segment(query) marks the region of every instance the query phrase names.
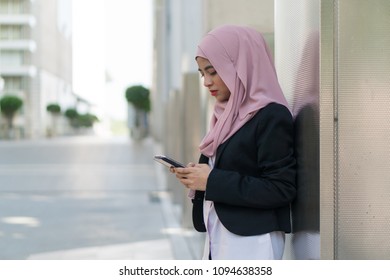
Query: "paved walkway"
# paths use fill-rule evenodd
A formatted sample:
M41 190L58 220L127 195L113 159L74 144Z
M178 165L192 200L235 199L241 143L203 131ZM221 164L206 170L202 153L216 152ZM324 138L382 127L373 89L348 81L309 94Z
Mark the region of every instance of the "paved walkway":
M86 137L78 139L75 148L68 148L68 140L42 141L33 143L30 151L30 142L12 143L0 142L0 149L5 152L11 150L18 151L22 149L31 156L18 162L16 158L10 166L8 160L0 161L0 184L0 201L3 201L4 209L0 215L0 243L16 242L7 249L11 257L12 247L22 251L22 245L17 245L18 238L28 246L30 251L36 251L28 254L27 259L62 260L150 260L199 259L203 241L203 236L191 229L181 227L179 220L181 210L179 205L173 204L165 182L164 166L154 162L151 155L161 153L161 147L151 139L147 139L140 145L136 143L128 143L122 147L131 149L129 156L133 157L131 162L117 164L112 161L113 157L107 157L107 166L97 163L85 162L98 153L113 153L105 148L105 141L112 146L113 140L99 140ZM67 163L60 162L48 164L52 159L36 163L39 159L35 154L45 157L44 152L39 153L39 148L52 146L53 151L64 150L65 156L78 147L77 155L84 160L76 164L71 162ZM69 195L69 190L64 194L65 184L56 186L57 190L46 190L54 184L45 187L42 182L52 179L60 173L70 175L56 180L67 180L74 183L71 187L80 196L87 196L86 200L79 202L82 198ZM77 215L88 215L82 211L91 209L99 212L99 216L84 217L83 221L88 221L93 224L84 226L81 236L87 232L89 236L80 241L72 226ZM103 189L107 183L98 183L98 174L103 171L109 173L110 190ZM22 185L36 174L46 175L40 178L41 182L32 188L33 183ZM74 242L66 246L48 246L46 243L55 243L55 234L58 234L57 243L69 241ZM60 222L44 213L46 201L51 208L46 208L46 212L58 212ZM105 228L99 229L99 220L116 225L104 232ZM51 226L52 231L43 227L56 222L63 226L62 233ZM84 186L80 185L83 180L88 183L93 182L91 189L79 190ZM20 234L15 228L18 224L25 226L26 230ZM132 225L118 227L117 222L129 223L129 211ZM92 154L88 154L87 147L98 143ZM115 152L124 157L128 151L121 152L117 146ZM95 196L115 196L95 201ZM25 209L15 206L15 201L24 205ZM8 190L6 184L12 184L13 191ZM107 244L108 237L117 241ZM23 179L19 180L14 176L17 172ZM69 249L61 250L49 250L56 247ZM45 243L43 235L51 241ZM69 215L73 220L66 224ZM85 174L75 170L84 169ZM68 178L73 174L78 178ZM100 180L108 180L103 175ZM74 211L70 213L61 213L65 211ZM138 208L138 213L131 212ZM15 158L15 151L11 154ZM112 210L113 205L118 208ZM120 232L113 232L119 228ZM41 249L45 246L50 249Z

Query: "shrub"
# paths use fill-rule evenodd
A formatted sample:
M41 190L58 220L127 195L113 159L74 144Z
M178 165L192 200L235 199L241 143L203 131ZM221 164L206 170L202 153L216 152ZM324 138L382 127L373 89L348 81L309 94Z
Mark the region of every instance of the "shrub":
M12 118L16 112L18 110L22 107L23 103L22 99L19 98L19 97L11 95L7 95L0 99L0 108L3 115L4 115L8 118Z
M149 112L151 109L151 104L149 96L150 92L149 89L146 88L140 85L138 85L127 88L125 94L127 101L130 103L137 109L144 110L142 111Z
M78 115L77 120L78 126L83 127L92 127L94 123L98 121L98 119L95 115L87 113L87 114Z
M8 124L9 134L13 128L13 120L15 115L18 110L22 107L23 103L22 99L16 96L10 95L6 95L0 99L0 108L1 112L5 117L7 121Z
M70 108L66 110L64 114L65 116L66 117L71 120L73 120L77 118L79 114L78 114L77 110L73 108Z
M48 105L47 104L46 110L47 108L47 111L53 114L59 114L61 113L61 109L60 105L53 103Z

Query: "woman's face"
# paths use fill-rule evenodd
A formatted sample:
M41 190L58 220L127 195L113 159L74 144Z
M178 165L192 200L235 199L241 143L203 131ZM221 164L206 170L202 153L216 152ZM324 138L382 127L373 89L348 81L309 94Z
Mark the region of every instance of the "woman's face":
M197 57L196 60L198 64L198 69L203 79L203 85L209 89L211 95L216 98L218 102L223 102L228 100L231 94L228 88L211 64L207 59L201 57Z

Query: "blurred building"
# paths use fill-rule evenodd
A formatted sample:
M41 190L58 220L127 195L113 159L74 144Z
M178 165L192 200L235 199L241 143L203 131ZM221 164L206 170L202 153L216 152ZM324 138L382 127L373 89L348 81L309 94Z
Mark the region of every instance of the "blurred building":
M76 99L72 92L72 0L0 0L0 75L4 81L4 88L1 95L10 94L20 97L24 102L22 111L16 120L17 137L34 138L45 136L51 121L45 107L50 103L58 103L63 109L72 104Z
M293 233L288 236L285 258L304 259L390 259L390 243L388 237L390 222L390 175L389 171L390 141L390 78L389 74L390 62L390 1L386 0L271 0L263 1L203 0L191 1L169 0L155 0L154 75L152 94L154 109L152 117L153 136L162 143L164 153L184 162L197 161L199 155L198 144L207 130L211 105L209 97L202 88L194 59L197 43L208 30L225 23L248 25L263 33L274 52L274 57L280 83L294 113L298 176L297 180L298 196L293 205ZM179 205L182 224L191 228L191 206L184 189L167 173L167 182L175 201Z

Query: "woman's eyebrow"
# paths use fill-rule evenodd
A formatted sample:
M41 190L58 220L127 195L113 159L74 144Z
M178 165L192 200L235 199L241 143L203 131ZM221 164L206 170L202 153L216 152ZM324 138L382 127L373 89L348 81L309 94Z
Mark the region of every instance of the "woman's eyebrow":
M211 68L215 68L211 65L209 65L205 67L204 70L205 71L206 71ZM198 71L203 71L200 69L198 69Z

